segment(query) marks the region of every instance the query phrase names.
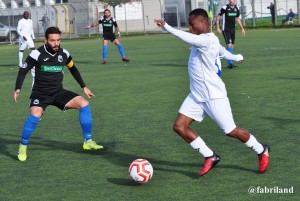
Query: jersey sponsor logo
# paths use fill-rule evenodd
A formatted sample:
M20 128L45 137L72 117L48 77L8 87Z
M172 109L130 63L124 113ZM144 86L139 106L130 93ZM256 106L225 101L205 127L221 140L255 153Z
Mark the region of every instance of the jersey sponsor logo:
M113 25L111 24L103 24L103 26L107 27L111 27Z
M53 66L41 65L41 71L44 72L62 72L62 71L64 67L65 66Z
M63 58L60 54L58 57L58 61L61 62L63 61Z
M228 13L228 16L237 16L237 13Z
M37 99L36 98L33 102L34 105L38 105L39 104L39 100Z

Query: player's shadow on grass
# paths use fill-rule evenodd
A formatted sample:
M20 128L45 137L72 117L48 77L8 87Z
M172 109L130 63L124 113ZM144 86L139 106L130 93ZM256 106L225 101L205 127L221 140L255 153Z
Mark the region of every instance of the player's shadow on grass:
M199 171L201 170L204 161L197 163L185 163L176 161L172 161L160 160L156 158L150 158L146 156L138 156L114 151L116 146L116 142L107 142L103 144L104 149L95 151L87 151L83 150L81 142L75 143L69 143L61 141L56 141L47 139L43 139L39 136L33 136L31 140L31 145L30 149L33 150L37 149L40 150L46 150L51 149L68 151L80 154L86 154L98 156L102 157L109 162L115 165L123 167L127 169L132 161L138 158L145 158L152 164L155 171L172 172L178 173L189 177L193 179L199 179L198 172L190 171L191 167L199 167ZM7 147L12 145L12 144L16 145L16 150L18 147L18 141L5 139L0 137L0 153L9 157L17 161L17 149L15 153L11 153ZM108 178L107 180L112 183L119 185L135 186L138 185L129 180L125 180L124 178ZM235 165L223 165L220 163L214 168L222 168L235 169L245 171L255 172L254 170L242 167Z
M106 160L115 165L123 167L127 169L132 161L138 158L145 158L152 164L154 171L172 172L184 175L193 179L199 179L198 173L202 168L204 160L198 163L186 163L175 161L160 160L156 158L150 158L146 156L138 156L113 151L103 156ZM239 171L245 171L255 173L258 171L251 169L247 168L236 165L223 165L220 163L213 169L235 169ZM108 178L107 181L118 185L131 186L136 186L135 183L129 180L129 181L123 178ZM198 167L199 169L195 172L193 167Z
M300 80L300 77L278 77L278 79L282 79L291 80Z
M46 139L41 139L37 141L35 141L31 140L30 144L32 150L37 149L41 150L44 149L40 147L45 147L45 149L52 148L50 149L57 150L62 150L76 153L81 154L98 155L102 155L107 154L108 151L106 146L104 146L104 148L100 150L83 150L83 140L81 143L81 141L74 143L69 143L61 141L57 141ZM34 145L39 145L39 147L35 148ZM33 139L34 139L34 137L30 137Z
M160 67L186 67L186 65L185 64L175 63L177 64L173 63L162 63L164 64L160 63L152 63L153 66Z
M17 160L17 155L16 155L18 150L16 149L18 149L18 145L16 140L6 139L0 137L0 153L9 157L15 160L16 158ZM15 154L11 153L9 150L9 146L13 145L11 144L15 144L16 146Z
M278 126L276 127L284 128L284 127L289 125L290 124L298 124L300 123L300 119L290 119L286 118L270 117L262 117L267 120L275 122L274 123L274 125Z
M51 140L43 139L39 136L33 136L31 137L30 146L29 150L46 150L50 149L57 150L61 150L68 151L81 154L97 155L103 155L108 153L108 151L106 147L104 147L104 149L92 151L89 151L83 150L82 145L83 142L74 143L70 143L59 141L55 141ZM14 160L18 160L17 156L19 145L19 140L17 140L5 139L0 137L0 154L5 155L9 157ZM13 145L15 145L15 148L13 154L10 150L9 147Z
M18 65L14 64L0 64L0 67L6 67L4 68L11 67L18 67Z

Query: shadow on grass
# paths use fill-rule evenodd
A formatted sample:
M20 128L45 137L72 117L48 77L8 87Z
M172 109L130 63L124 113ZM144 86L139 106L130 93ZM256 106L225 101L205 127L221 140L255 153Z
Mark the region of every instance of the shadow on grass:
M18 67L18 65L16 64L0 64L0 67Z
M17 151L16 149L16 153L14 154L10 153L8 149L8 145L12 144L16 144L16 141L15 140L11 140L5 139L0 137L0 153L3 155L5 155L13 159L13 160L17 160L17 154L16 156Z
M283 127L288 125L291 124L297 123L298 124L300 123L300 119L291 119L285 118L269 117L262 117L267 120L275 122L274 123L274 125L279 126L277 127L283 128Z
M70 143L59 141L40 139L41 137L37 136L32 136L31 139L39 139L41 140L39 142L33 141L30 142L30 148L28 149L35 150L45 150L49 148L56 150L61 150L68 151L81 154L99 155L103 155L108 153L108 151L106 147L104 147L104 149L92 151L87 150L83 150L81 142L75 143ZM5 155L9 157L14 160L18 160L17 155L19 143L19 141L2 138L0 136L0 154ZM14 153L10 153L9 149L7 147L11 145L15 145L16 149ZM36 147L35 145L41 146L46 148Z
M93 151L86 151L82 149L82 143L69 143L61 141L56 141L44 139L40 139L41 137L36 136L31 139L37 139L38 137L38 142L35 141L30 143L31 146L30 149L35 149L44 150L40 147L45 147L45 149L52 148L50 149L68 151L80 154L84 154L95 155L100 156L106 160L110 163L117 166L128 167L132 161L138 158L146 158L152 164L155 171L170 172L178 173L184 175L193 179L199 179L198 172L190 171L191 167L199 167L199 172L203 166L203 162L195 163L186 163L175 161L160 160L157 158L152 158L124 153L114 151L116 146L116 142L109 142L102 145L106 148L101 150ZM16 150L18 147L18 142L15 140L10 140L0 137L0 153L9 157L14 160L18 160L17 157L17 151L12 154L9 150L7 146L12 144L16 144ZM140 184L133 183L131 180L127 180L123 178L108 178L107 180L112 183L119 185L134 186L139 186ZM234 169L242 171L253 172L257 172L254 170L235 165L223 165L220 163L214 168L229 169ZM38 149L35 145L39 145Z
M187 64L182 64L178 63L174 64L176 63L151 63L151 67L155 66L156 67L187 67Z
M282 79L291 80L300 80L300 77L278 77L278 79Z

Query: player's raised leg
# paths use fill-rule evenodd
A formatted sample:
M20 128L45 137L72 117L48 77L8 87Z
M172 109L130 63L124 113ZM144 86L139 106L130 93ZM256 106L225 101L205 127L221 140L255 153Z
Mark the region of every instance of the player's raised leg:
M221 159L220 157L211 150L197 133L190 128L190 124L195 120L180 113L179 113L173 127L174 131L180 135L186 142L190 144L190 146L205 157L205 160L204 165L202 169L199 174L199 176L202 176L208 173Z

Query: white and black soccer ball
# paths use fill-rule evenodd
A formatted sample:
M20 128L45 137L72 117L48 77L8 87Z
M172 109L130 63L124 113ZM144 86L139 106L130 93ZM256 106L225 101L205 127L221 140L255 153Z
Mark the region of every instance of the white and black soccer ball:
M144 183L149 182L153 175L153 168L150 162L145 159L136 159L130 164L128 172L130 176L131 179L138 183Z

